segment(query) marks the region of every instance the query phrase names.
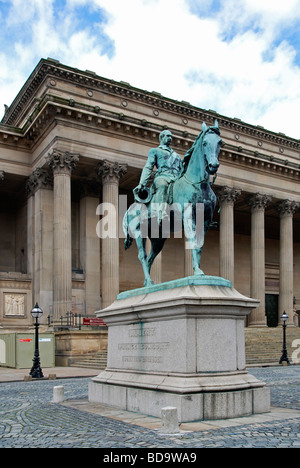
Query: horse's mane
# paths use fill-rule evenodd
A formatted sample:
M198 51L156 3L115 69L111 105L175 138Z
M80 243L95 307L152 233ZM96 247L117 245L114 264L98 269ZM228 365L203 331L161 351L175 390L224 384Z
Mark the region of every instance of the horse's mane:
M214 125L216 126L207 127L206 129L201 131L199 135L196 138L193 144L189 150L186 153L183 159L184 171L182 172L186 172L190 159L198 142L203 140L204 137L207 133L212 132L217 134L220 135L220 131L219 126Z

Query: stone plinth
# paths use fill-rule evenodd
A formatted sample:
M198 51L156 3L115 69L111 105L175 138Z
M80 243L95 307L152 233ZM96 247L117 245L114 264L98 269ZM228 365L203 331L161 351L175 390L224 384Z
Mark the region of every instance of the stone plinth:
M269 411L270 401L269 389L245 370L244 322L246 317L258 304L256 300L248 298L240 294L233 288L230 282L222 278L205 276L203 277L189 277L147 288L143 288L119 294L118 299L109 307L97 313L109 327L108 344L108 367L90 382L89 391L89 400L107 405L160 417L162 408L168 406L177 407L179 422L195 420L229 418Z

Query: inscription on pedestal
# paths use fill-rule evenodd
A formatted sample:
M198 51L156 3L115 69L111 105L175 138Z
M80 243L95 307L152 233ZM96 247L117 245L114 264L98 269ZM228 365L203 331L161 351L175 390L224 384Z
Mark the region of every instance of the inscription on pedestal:
M143 364L147 363L154 364L152 363L163 364L163 355L169 348L170 344L169 342L149 341L156 337L157 333L156 327L146 327L142 324L138 327L129 328L128 333L128 338L135 341L120 343L118 345L118 350L122 355L122 363L131 364Z

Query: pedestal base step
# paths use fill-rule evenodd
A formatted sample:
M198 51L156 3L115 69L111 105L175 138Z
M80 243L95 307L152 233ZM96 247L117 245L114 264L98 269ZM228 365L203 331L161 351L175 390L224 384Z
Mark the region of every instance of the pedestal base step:
M265 413L270 411L270 391L267 387L224 392L181 394L129 387L97 383L93 381L89 383L89 401L103 405L112 406L124 410L136 412L156 417L161 417L161 408L168 406L176 407L178 411L178 418L179 422L190 422L200 420L205 420L226 419L251 415Z

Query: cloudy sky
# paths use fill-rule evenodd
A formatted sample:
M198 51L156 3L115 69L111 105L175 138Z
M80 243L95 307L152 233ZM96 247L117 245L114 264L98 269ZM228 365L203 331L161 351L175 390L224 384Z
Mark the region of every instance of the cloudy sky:
M239 118L250 124L261 125L270 130L300 139L300 0L0 0L0 118L2 118L5 104L9 105L41 58L53 57L64 64L84 70L91 70L104 77L128 82L133 86L149 91L156 91L169 98L188 101L193 105L205 109L212 109L225 116Z

